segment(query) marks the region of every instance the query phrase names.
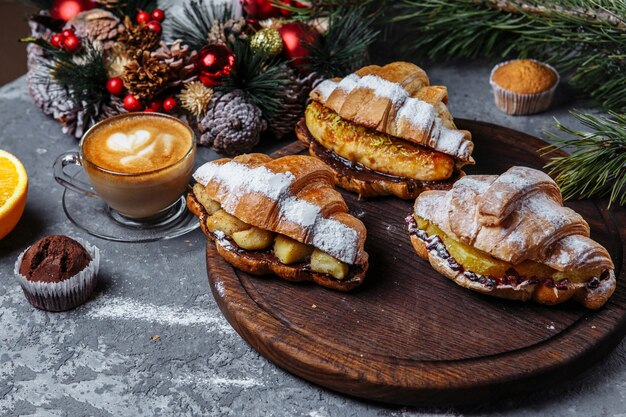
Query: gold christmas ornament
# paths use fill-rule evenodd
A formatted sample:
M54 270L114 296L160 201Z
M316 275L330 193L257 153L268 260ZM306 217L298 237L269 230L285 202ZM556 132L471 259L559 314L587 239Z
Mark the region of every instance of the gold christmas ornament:
M250 45L254 53L265 53L270 56L276 56L283 50L284 45L278 30L272 27L268 27L260 30L251 37Z
M201 116L205 111L213 95L213 90L207 87L199 81L192 81L194 82L186 83L179 96L181 105L184 109L196 116Z

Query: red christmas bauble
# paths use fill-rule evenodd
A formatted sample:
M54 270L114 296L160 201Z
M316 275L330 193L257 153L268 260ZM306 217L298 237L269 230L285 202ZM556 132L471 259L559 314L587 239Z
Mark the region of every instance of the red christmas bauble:
M65 38L62 34L56 33L51 36L50 41L51 45L57 48L61 48L63 46L63 42Z
M271 0L241 0L242 8L246 13L249 18L259 20L282 16L288 17L292 14L289 10L283 9L274 5ZM281 2L288 6L293 6L293 0L281 0Z
M123 94L124 90L123 80L119 77L115 77L109 79L106 84L107 91L111 94L116 96L120 96Z
M148 103L148 105L146 109L146 111L158 112L162 111L163 107L163 101L159 99L153 99L152 101Z
M165 12L161 9L155 9L151 14L151 19L159 22L163 22L165 19Z
M298 22L293 22L282 25L278 30L284 45L283 54L286 59L290 60L290 65L298 70L303 72L308 69L308 60L310 53L310 46L317 38L319 34L306 24Z
M152 20L150 13L149 13L145 11L139 11L136 16L136 22L139 24L145 24Z
M200 50L195 64L199 79L206 87L213 87L219 85L223 77L231 74L235 66L235 55L230 49L223 45L217 44L213 44L204 47Z
M79 38L75 35L71 35L66 37L65 37L63 41L63 49L64 49L68 52L74 52L81 48L81 42Z
M175 99L171 97L166 99L163 102L163 108L167 113L171 113L175 112L178 107L178 103L176 99Z
M129 94L124 98L123 103L125 109L131 112L141 111L143 109L143 105L139 99L130 94Z
M150 20L146 25L148 28L160 34L162 30L161 24L158 21L154 20Z
M69 20L76 16L80 12L92 9L95 7L93 0L55 0L50 10L51 17L65 21Z

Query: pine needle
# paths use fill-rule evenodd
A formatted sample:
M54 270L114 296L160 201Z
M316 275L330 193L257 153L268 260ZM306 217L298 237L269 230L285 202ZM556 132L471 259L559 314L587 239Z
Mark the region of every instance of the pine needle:
M411 40L408 48L416 59L427 58L438 60L455 58L498 57L531 57L551 63L565 76L569 76L569 83L585 95L595 99L606 109L622 113L626 111L626 50L626 0L554 0L549 3L531 0L402 0L395 8L391 21L402 25L403 29L408 29L407 38Z
M368 56L368 48L375 40L379 32L372 27L372 20L365 16L365 7L354 7L341 10L329 17L329 29L325 35L311 45L310 60L313 71L317 72L327 78L338 76L344 76L363 66Z
M270 58L263 54L253 53L247 41L237 40L230 45L236 57L236 63L234 71L222 83L217 89L225 90L240 89L244 91L253 103L261 109L265 117L271 120L281 107L280 94L289 81L289 69L285 63L276 58Z
M574 148L574 154L552 158L546 166L560 186L565 199L600 197L609 197L609 206L615 203L621 206L626 204L626 114L621 114L610 112L610 117L572 112L575 117L584 125L590 128L591 132L579 131L563 125L557 119L556 126L560 131L575 137L563 138L552 132L546 132L547 136L558 142L541 150L546 155L565 148Z
M207 44L207 37L213 23L217 21L224 22L234 17L232 6L227 3L214 2L210 0L191 0L183 5L181 10L170 9L168 12L168 19L171 24L171 33L169 37L173 40L181 39L183 43L188 45L193 49L198 50Z

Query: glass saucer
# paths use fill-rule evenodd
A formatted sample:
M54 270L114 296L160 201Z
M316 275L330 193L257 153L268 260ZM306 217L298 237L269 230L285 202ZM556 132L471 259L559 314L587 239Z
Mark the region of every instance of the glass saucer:
M68 219L75 225L93 236L112 241L137 243L155 241L175 238L185 234L199 227L199 221L186 207L185 197L183 196L178 200L158 219L148 222L135 221L124 216L112 209L101 199L97 197L90 197L65 189L62 198L63 209ZM84 173L80 172L76 175L85 178Z

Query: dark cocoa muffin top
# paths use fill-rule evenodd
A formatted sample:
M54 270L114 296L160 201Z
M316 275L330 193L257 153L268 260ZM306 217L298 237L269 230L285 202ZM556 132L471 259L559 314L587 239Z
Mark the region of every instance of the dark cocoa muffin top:
M84 269L91 262L91 257L82 245L76 241L66 236L58 235L52 235L43 238L31 245L24 255L20 267L19 272L29 280L34 281L51 283L64 281L74 276Z

